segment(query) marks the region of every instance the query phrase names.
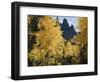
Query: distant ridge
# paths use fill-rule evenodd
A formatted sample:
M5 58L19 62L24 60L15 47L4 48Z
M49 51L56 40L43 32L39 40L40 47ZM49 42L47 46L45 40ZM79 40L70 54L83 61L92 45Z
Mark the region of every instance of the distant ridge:
M63 22L59 25L61 25L61 29L63 32L63 36L65 39L69 39L73 38L73 36L77 35L77 32L75 30L73 25L69 26L69 24L67 20L68 19L63 19Z

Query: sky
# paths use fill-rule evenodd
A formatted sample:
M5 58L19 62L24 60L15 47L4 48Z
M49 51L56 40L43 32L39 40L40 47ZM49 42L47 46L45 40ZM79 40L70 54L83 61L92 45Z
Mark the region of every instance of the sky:
M69 24L69 26L73 25L75 30L78 32L79 30L77 27L77 21L79 17L71 16L58 16L59 22L62 23L63 21L63 19L67 19L67 20ZM53 19L56 19L58 17L56 16L52 16Z

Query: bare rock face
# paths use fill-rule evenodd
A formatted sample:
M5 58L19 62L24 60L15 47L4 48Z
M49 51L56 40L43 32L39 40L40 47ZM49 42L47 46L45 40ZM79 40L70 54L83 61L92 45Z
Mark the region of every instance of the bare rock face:
M63 23L61 25L61 29L63 32L63 36L65 39L69 39L73 38L73 35L74 37L77 33L75 30L73 25L69 26L69 24L67 20L68 19L63 19Z

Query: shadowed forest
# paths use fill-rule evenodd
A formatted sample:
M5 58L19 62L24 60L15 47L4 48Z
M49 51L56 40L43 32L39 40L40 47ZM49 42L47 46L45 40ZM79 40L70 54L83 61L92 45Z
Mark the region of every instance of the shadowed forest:
M75 21L77 25L77 29L79 29L79 31L76 31L75 29L75 25L71 24L70 26L66 16L61 23L59 20L59 16L54 16L57 18L55 19L51 16L28 15L27 17L28 25L28 66L42 66L59 65L66 65L83 64L87 64L88 62L88 51L87 53L88 45L87 36L88 22L88 18L86 17L76 17L78 18L77 21Z

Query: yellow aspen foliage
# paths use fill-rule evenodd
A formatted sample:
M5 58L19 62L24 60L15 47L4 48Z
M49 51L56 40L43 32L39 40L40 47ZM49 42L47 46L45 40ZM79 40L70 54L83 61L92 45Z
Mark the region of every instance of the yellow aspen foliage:
M80 30L80 32L78 36L74 36L76 37L74 39L77 44L81 45L82 48L87 42L87 38L88 34L87 32L88 28L88 18L86 17L80 17L78 20L78 27Z
M64 64L62 65L72 64L76 64L80 63L80 59L83 59L81 58L80 57L80 53L81 53L85 52L86 52L86 49L83 50L83 52L82 51L82 46L86 45L87 41L87 23L88 19L85 17L80 17L78 20L78 27L80 30L80 34L79 34L75 36L70 40L65 40L62 34L64 33L61 31L61 27L59 21L54 19L50 16L40 16L37 23L35 27L36 27L36 31L35 28L33 31L29 31L28 35L32 37L29 38L31 44L31 40L33 37L33 43L30 45L32 45L32 49L31 47L28 53L28 58L30 62L31 60L32 66L37 66L54 65L60 65ZM28 23L32 25L32 20L33 22L32 16L29 16L28 21ZM86 53L83 54L87 55ZM31 28L33 28L32 26ZM85 57L84 59L86 59Z
M33 65L35 65L35 62L40 62L40 65L42 65L45 64L45 55L46 55L45 51L41 49L41 50L37 48L33 48L30 53L28 54L28 57L29 57L30 61L34 62ZM35 61L35 62L34 61Z
M74 45L69 41L68 41L65 46L64 49L64 56L65 58L69 56L74 56L75 57L79 56L80 52L80 47L78 45Z
M78 26L81 32L88 27L88 18L86 17L80 17L78 20Z
M44 53L41 52L41 49L47 53L47 55L51 56L49 57L53 56L54 58L61 57L62 54L63 56L63 52L64 40L62 36L62 31L59 29L61 28L59 24L57 24L57 22L49 16L43 16L45 17L41 17L38 24L38 30L40 31L36 32L35 32L32 34L36 36L36 44L33 45L33 49L31 51L29 55L29 58L30 60L35 59L33 60L41 59L41 57L42 55L44 59L45 55L44 57ZM53 62L55 62L57 64L56 60L52 59L50 61L50 57L49 60L46 62L44 62L50 64L51 61L52 63L53 64L54 64Z
M43 48L49 50L55 53L56 51L56 47L57 49L60 43L61 46L61 43L63 47L64 41L64 40L62 36L62 31L61 33L60 26L55 24L58 24L54 21L56 20L54 20L50 17L49 16L45 16L41 18L38 25L38 29L40 29L40 31L35 34L40 43L40 46L38 47Z

